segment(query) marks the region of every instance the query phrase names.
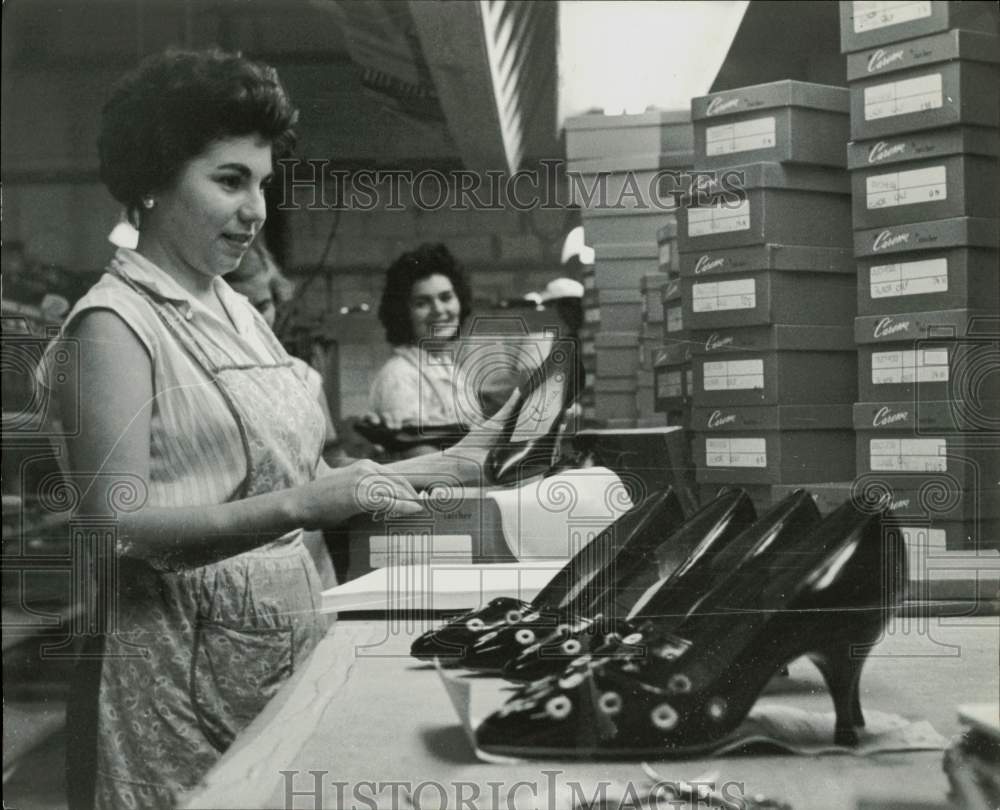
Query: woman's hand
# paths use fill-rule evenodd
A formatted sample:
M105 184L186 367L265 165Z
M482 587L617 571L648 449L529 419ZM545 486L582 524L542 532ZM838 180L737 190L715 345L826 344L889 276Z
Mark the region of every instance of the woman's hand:
M326 528L337 524L358 513L367 513L378 519L391 519L424 513L423 501L404 475L368 460L361 460L345 467L325 470L323 475L312 482L292 490L294 520L306 529Z

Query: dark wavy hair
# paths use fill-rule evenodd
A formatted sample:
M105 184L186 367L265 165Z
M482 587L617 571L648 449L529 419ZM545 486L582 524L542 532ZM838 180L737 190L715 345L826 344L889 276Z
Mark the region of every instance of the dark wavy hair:
M385 285L377 314L385 329L387 341L393 346L410 345L416 341L409 315L409 300L413 287L417 282L436 274L444 275L450 280L460 304L460 325L464 323L471 311L471 293L462 267L443 244L424 243L414 250L403 254L387 269Z
M114 198L125 206L133 220L144 196L167 187L176 178L185 163L203 152L210 143L222 138L258 134L271 143L275 159L289 154L295 142L294 126L298 115L274 69L233 54L214 49L201 51L172 50L149 57L116 83L103 110L98 146L101 178Z

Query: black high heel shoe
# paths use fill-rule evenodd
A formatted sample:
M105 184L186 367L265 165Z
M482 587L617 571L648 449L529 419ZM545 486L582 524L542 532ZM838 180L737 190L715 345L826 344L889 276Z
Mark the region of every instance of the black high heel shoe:
M493 481L504 485L547 472L558 459L559 431L567 408L575 399L582 380L577 379L578 372L575 354L571 346L561 341L556 344L544 361L530 376L522 389L517 403L486 460L486 468Z
M727 490L678 527L650 524L649 530L658 542L643 548L628 548L588 587L577 592L559 609L536 611L481 635L455 664L482 672L497 673L524 651L533 652L540 639L548 638L553 632L579 633L588 629L598 633L614 618L625 618L633 604L650 586L682 564L699 543L725 544L754 522L756 511L744 490ZM573 658L581 653L581 645L573 639L568 639L568 645L562 651Z
M898 532L883 533L881 514L864 514L848 503L826 517L802 545L801 553L784 555L770 566L767 579L740 581L714 591L685 622L641 657L593 659L583 655L559 677L552 676L525 686L476 730L477 743L482 750L503 755L578 757L655 757L696 754L711 750L738 727L773 674L785 664L806 655L817 664L832 695L836 716L835 742L844 745L857 744L857 727L863 724L858 686L863 663L900 601L906 580L905 550Z
M685 561L669 576L650 588L634 605L628 618L620 621L614 629L600 637L586 631L570 634L565 626L510 661L502 672L504 678L515 681L530 681L557 674L577 655L583 652L598 657L642 653L644 644L655 643L664 631L684 620L715 587L731 587L733 578L758 577L763 574L762 565L801 542L820 521L820 514L811 496L803 490L796 490L729 543L723 544L711 535L702 538Z
M411 646L411 655L422 660L441 658L446 665L466 655L478 639L503 627L520 623L525 617L557 609L569 600L582 598L603 584L602 572L614 566L621 559L627 560L647 554L660 543L665 528L679 526L685 518L679 499L671 487L649 495L581 549L530 602L510 597L498 597L484 606L452 620L442 627L425 633L416 639Z

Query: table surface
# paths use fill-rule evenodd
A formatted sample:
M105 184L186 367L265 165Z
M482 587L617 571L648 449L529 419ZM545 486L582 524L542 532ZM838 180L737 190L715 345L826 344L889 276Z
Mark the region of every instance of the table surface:
M589 798L598 782L649 784L639 761L606 763L549 761L490 763L478 760L434 668L407 657L410 640L429 625L403 616L397 620L339 620L308 660L182 805L187 808L461 808L498 808L559 810L572 807L573 783L579 783ZM929 721L947 739L960 732L957 704L997 701L1000 694L1000 617L897 618L870 657L861 678L862 705L866 708ZM855 756L737 755L650 763L664 780L693 780L709 776L717 785L729 783L728 796L763 794L789 803L797 810L854 809L859 800L946 804L948 788L940 750ZM803 658L791 665L791 677L772 682L766 697L810 710L829 712L833 708L817 670ZM408 782L409 788L393 787L391 782Z

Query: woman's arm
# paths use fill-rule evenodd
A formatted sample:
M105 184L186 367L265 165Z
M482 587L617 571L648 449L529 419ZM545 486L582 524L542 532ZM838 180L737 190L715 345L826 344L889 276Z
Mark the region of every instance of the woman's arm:
M415 490L399 475L393 475L371 462L361 462L346 468L331 470L310 484L222 504L184 508L145 507L116 514L120 553L173 565L200 565L252 549L297 528L319 528L335 525L360 511L383 511L398 515L422 512ZM78 435L69 440L70 468L78 475L83 491L81 510L85 515L110 515L110 490L118 484L136 480L150 481L150 426L153 392L151 362L142 343L118 315L103 309L83 314L72 333L80 343L80 364L57 389L63 409L76 408L80 415Z

